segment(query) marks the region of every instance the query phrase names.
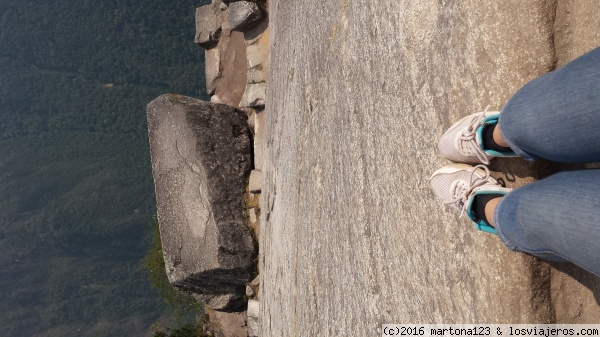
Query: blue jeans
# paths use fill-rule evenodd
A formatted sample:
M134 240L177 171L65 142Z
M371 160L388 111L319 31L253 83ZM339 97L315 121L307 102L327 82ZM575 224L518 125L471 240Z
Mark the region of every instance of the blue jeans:
M558 162L600 162L600 48L597 48L557 70L533 80L520 89L508 102L501 112L499 123L501 132L505 140L516 153L528 160L541 158ZM501 240L511 250L528 253L551 261L570 261L600 276L600 169L562 172L516 189L501 199L494 215L496 229Z

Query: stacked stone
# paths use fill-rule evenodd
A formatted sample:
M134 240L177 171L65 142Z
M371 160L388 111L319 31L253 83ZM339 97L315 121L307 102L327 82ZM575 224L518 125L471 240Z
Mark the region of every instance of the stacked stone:
M206 86L212 102L222 103L241 108L247 113L249 127L253 131L254 165L250 175L246 199L248 218L248 225L254 232L256 238L260 237L260 197L262 186L265 104L268 79L269 33L267 11L255 2L230 0L214 0L211 4L198 8L196 12L196 43L205 49L206 64L205 62ZM248 299L247 322L248 336L258 336L258 292L259 276L248 284L246 294ZM242 65L240 60L245 61Z

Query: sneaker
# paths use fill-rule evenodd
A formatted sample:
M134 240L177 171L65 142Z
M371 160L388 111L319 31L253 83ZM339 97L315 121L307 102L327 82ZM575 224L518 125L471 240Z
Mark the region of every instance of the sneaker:
M499 194L504 195L509 193L511 189L503 187L491 176L487 167L483 165L479 165L474 167L462 164L453 164L442 167L433 173L429 180L432 187L436 195L442 199L444 203L449 205L460 212L460 217L466 213L469 218L474 222L476 228L482 231L496 234L496 230L486 222L478 217L473 210L473 203L475 195L484 194Z
M472 114L463 118L450 127L442 136L438 144L438 148L443 157L454 162L475 164L480 163L488 165L494 157L518 156L513 151L501 152L496 151L485 148L483 141L483 131L485 126L497 124L500 114L496 111L489 111L485 111Z

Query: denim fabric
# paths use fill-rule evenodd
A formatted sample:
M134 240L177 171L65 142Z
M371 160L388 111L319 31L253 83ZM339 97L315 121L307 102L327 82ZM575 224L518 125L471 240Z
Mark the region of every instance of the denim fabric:
M600 47L567 64L562 68L529 82L512 97L502 111L499 122L501 132L505 140L514 151L526 159L543 158L560 162L600 162ZM528 253L548 260L572 262L600 276L600 170L584 170L559 173L516 189L504 197L497 207L494 216L497 232L503 243L511 250Z
M516 189L501 199L494 214L497 233L504 244L511 250L523 252L552 261L570 261L600 276L600 170L584 170L578 171L562 172Z
M507 102L500 115L499 126L504 139L517 154L526 159L543 158L559 162L600 162L600 48L597 48L557 70L542 76L526 84Z

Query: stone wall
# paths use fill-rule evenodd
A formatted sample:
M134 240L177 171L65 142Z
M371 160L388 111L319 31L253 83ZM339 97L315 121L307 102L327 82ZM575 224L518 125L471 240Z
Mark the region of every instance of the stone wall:
M247 216L247 224L252 230L257 239L260 234L261 213L260 206L260 198L262 186L265 104L269 70L269 28L268 9L265 3L257 3L245 1L221 1L217 0L209 5L198 8L196 14L196 43L205 49L206 67L206 87L212 102L218 102L242 109L247 113L249 127L252 131L253 153L253 168L249 176L245 201ZM258 336L258 293L259 275L247 286L246 295L248 306L246 335L251 336ZM240 332L235 333L224 328L224 321L240 319L230 314L209 315L211 332L216 336L240 336Z

